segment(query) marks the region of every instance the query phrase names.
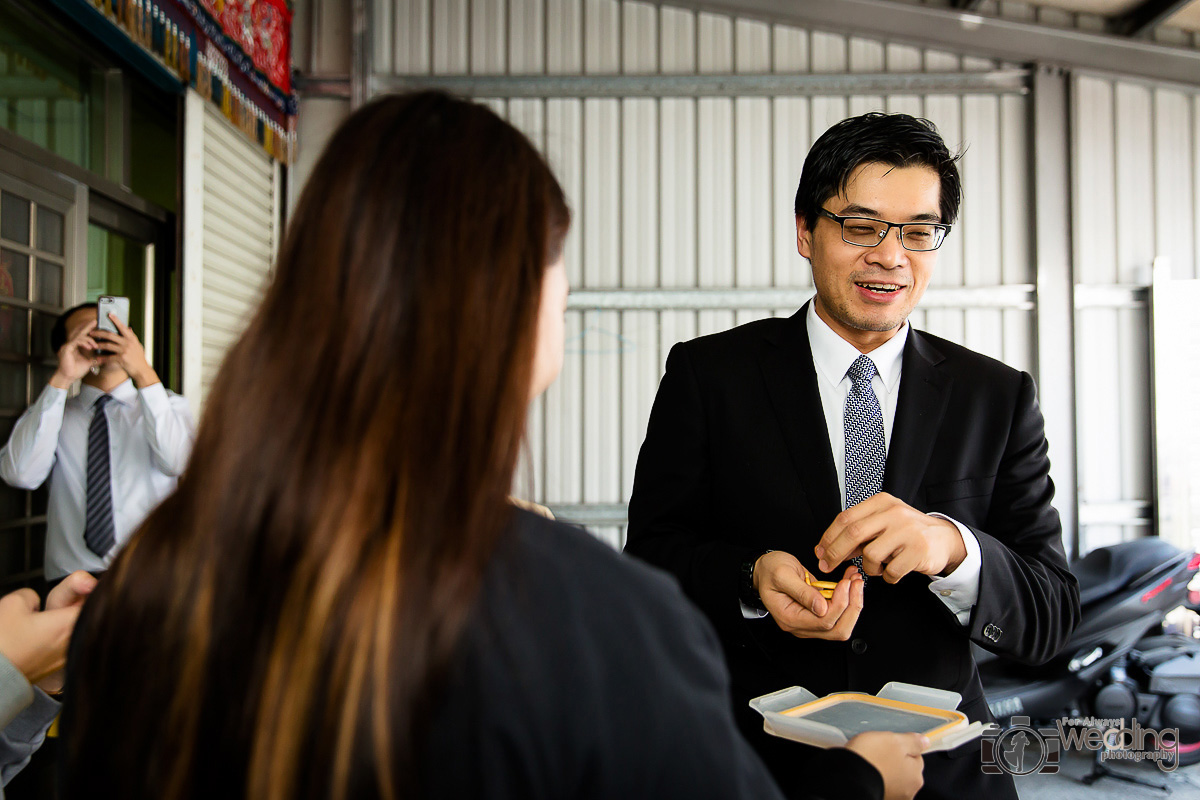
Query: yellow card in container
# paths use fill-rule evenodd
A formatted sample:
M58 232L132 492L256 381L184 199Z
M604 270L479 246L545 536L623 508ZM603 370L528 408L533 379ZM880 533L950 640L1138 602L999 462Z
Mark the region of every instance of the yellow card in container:
M833 726L844 732L849 739L861 732L886 731L901 733L921 733L932 739L968 721L965 715L955 710L945 710L858 693L845 692L831 694L819 699L784 711L783 715Z

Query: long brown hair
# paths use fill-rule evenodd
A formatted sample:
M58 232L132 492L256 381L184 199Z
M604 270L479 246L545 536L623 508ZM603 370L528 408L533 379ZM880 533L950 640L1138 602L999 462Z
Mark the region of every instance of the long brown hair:
M176 490L147 520L90 599L72 654L69 704L65 717L67 798L100 788L122 798L240 796L279 800L302 797L401 797L419 788L422 732L436 707L438 679L445 673L489 560L511 520L508 496L523 434L543 272L558 256L569 217L560 186L529 141L488 109L441 93L425 92L376 100L353 114L333 136L303 191L260 307L243 336L229 351L207 401L189 467Z

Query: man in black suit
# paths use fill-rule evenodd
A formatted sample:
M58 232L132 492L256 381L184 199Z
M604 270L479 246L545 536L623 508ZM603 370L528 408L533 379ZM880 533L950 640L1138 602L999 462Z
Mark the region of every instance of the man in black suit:
M905 321L928 285L940 246L957 214L961 191L956 161L931 123L904 115L869 114L839 122L819 138L806 158L795 204L798 252L810 261L817 295L790 319L767 319L674 346L668 358L637 466L630 506L627 551L672 572L720 633L732 675L735 711L744 732L778 776L821 767L816 750L767 736L748 699L796 684L821 695L841 689L874 693L891 680L957 691L971 720L990 720L969 643L1031 663L1047 661L1063 646L1080 617L1077 585L1067 568L1053 495L1043 422L1031 376L939 338L912 329ZM983 775L978 740L955 751L927 755L922 798L1017 797L1011 777ZM807 584L807 574L824 581L829 571L839 576L829 599Z

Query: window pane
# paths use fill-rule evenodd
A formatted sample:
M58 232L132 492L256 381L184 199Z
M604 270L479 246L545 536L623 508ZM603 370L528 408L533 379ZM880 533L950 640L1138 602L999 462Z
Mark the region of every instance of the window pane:
M42 250L59 255L64 255L64 218L62 214L40 206L37 209L37 228L38 234L37 247Z
M31 515L36 516L45 515L48 509L49 479L47 479L42 486L32 492L32 504Z
M61 264L43 259L36 259L35 264L35 273L34 277L35 285L35 301L39 303L58 307L62 307L62 285L63 268Z
M31 345L31 354L34 358L46 360L55 358L55 354L50 345L50 333L56 320L57 315L34 311L32 315L33 319L33 333Z
M17 308L0 304L0 354L16 355L24 359L28 354L28 310Z
M9 486L0 481L0 523L5 523L17 520L25 517L26 492Z
M6 525L25 518L27 510L26 505L27 492L13 488L0 481L0 526ZM0 415L0 442L7 442L11 434L17 418L17 414ZM11 528L9 535L21 534L25 528Z
M6 530L0 531L0 574L11 575L25 571L25 551L26 527L17 527Z
M46 532L46 524L38 524L30 527L30 540L28 556L28 565L31 570L39 569L43 567Z
M28 403L26 394L27 384L27 366L23 363L16 363L5 361L0 361L0 413L5 413L23 410Z
M11 297L24 301L29 301L29 256L11 250L0 250L0 297Z
M30 201L7 192L2 192L0 196L0 237L27 246L30 242Z
M10 522L15 518L24 516L25 508L23 498L16 511L12 510L17 507L8 495L14 493L23 497L25 492L11 488L0 480L0 521L0 525ZM8 414L0 415L0 446L8 441L18 416L15 412Z

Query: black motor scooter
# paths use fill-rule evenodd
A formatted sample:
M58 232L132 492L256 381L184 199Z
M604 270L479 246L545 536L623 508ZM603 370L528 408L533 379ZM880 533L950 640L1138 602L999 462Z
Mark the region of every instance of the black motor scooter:
M1080 585L1082 620L1058 658L1033 668L975 649L988 706L1001 725L1010 724L1014 716L1027 717L1036 724L1051 725L1062 719L1136 720L1143 729L1178 729L1178 764L1185 765L1200 762L1200 639L1164 630L1163 619L1168 612L1189 602L1188 584L1200 568L1200 554L1184 551L1154 536L1093 551L1070 566ZM1103 774L1129 779L1102 766L1098 756L1092 779Z

